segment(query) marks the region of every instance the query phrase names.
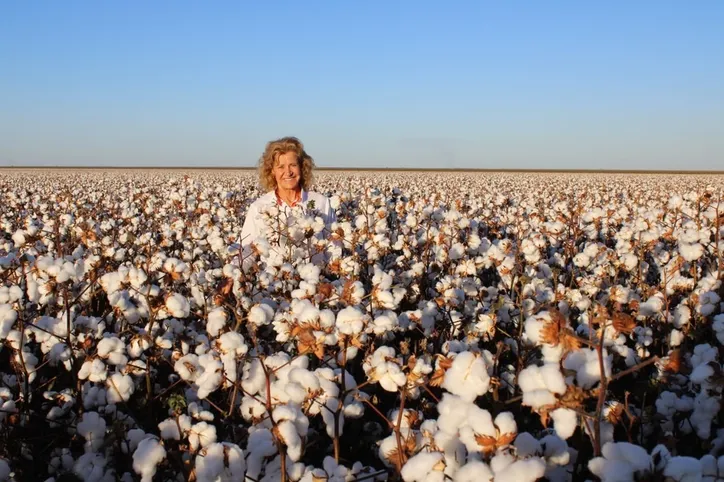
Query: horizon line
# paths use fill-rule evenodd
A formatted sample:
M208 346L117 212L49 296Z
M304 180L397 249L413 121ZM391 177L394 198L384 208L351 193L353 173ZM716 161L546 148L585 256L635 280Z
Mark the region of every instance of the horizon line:
M724 170L679 170L673 169L669 170L623 169L570 169L560 168L538 169L514 168L437 168L375 167L324 167L316 166L315 171L326 171L337 172L341 171L364 172L382 171L387 172L448 172L473 173L477 172L526 173L581 173L662 174L697 174L724 175ZM89 166L69 166L35 165L31 166L13 165L5 166L0 164L0 171L7 170L129 170L201 170L224 171L256 171L258 167L220 167L178 166L174 167L166 166L103 166L99 167Z

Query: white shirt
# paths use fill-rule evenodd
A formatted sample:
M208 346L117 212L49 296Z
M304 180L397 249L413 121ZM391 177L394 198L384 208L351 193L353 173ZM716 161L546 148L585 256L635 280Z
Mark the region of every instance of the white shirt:
M248 248L250 243L262 237L266 237L268 229L262 218L262 213L266 212L273 207L277 208L288 225L294 218L294 211L300 209L305 214L311 214L312 207L321 217L327 229L336 221L336 214L327 197L319 193L302 190L301 195L301 200L293 207L278 199L275 191L271 191L261 196L249 206L242 230L240 243L243 248Z

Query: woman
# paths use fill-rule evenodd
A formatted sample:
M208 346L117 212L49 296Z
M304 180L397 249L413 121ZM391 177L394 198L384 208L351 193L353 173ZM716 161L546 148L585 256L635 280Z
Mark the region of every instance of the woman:
M285 137L267 143L266 148L259 162L259 176L261 185L267 192L249 206L242 230L241 241L245 256L251 253L251 244L257 245L257 251L269 255L266 251L270 250L282 257L310 255L311 239L316 235L318 240L324 230L336 221L336 215L327 196L308 190L312 186L314 163L312 157L305 152L303 144L296 137Z

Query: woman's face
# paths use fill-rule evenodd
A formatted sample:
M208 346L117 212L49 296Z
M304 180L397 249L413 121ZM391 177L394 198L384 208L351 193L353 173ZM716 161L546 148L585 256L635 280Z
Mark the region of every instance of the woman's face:
M292 152L280 154L273 168L273 173L278 187L287 190L297 190L299 185L301 176L301 167L296 153Z

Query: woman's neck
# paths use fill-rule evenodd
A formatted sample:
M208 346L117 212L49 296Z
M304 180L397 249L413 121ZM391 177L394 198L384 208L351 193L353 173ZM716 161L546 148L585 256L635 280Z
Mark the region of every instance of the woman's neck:
M287 205L292 206L298 202L301 198L301 188L294 189L290 190L284 189L277 187L276 191L276 195L278 199L285 202Z

